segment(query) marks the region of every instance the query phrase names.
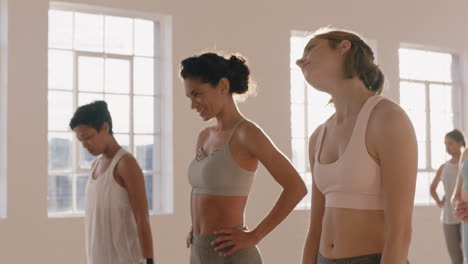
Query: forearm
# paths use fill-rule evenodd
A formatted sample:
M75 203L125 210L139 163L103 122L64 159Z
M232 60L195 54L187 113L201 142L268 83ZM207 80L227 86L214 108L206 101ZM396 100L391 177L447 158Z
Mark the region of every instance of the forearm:
M304 186L304 189L299 189L294 188L288 189L284 189L281 194L279 198L270 212L258 226L252 231L254 234L258 242L260 241L278 225L284 220L301 200L305 195L307 191Z
M302 264L316 264L317 259L319 250L320 240L320 234L318 235L314 235L309 232L309 233L307 237L303 251L302 262Z
M154 258L153 248L152 235L150 226L148 218L143 220L137 220L137 224L140 243L142 250L143 257L146 259L150 258Z
M381 264L407 264L408 252L411 240L411 229L409 228L405 230L393 231L389 230L387 238L386 237L385 245L381 261Z
M438 203L442 202L441 201L435 189L431 188L430 193L433 199Z

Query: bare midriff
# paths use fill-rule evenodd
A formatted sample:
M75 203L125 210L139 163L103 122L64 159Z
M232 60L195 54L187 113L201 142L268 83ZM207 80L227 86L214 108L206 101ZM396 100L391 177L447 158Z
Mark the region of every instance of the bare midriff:
M191 208L192 212L192 228L193 232L204 235L211 234L220 229L233 228L244 224L244 211L248 196L223 196L200 194L192 193L192 200Z
M353 257L372 254L381 254L383 251L385 240L384 210L362 210L342 208L336 208L326 207L322 224L322 229L319 253L327 258L336 259Z

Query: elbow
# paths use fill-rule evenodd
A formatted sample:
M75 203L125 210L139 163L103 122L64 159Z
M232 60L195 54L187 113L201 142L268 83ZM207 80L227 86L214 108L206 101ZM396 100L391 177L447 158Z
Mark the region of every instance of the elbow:
M308 191L303 181L301 180L294 189L294 194L297 200L297 204L298 203L307 195Z
M297 205L306 195L309 192L301 178L299 181L291 182L287 185L283 185L283 192L289 199L293 199Z

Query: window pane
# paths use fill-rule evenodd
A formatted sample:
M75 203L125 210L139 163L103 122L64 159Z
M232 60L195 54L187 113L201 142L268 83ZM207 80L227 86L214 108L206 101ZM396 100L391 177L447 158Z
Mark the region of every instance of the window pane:
M113 127L113 131L117 133L128 133L130 129L130 97L127 95L114 95L106 94L105 97L112 119Z
M307 86L308 118L308 134L304 137L309 137L317 127L325 122L335 111L334 105L328 103L331 98L327 93L317 91L316 89L310 86Z
M304 78L302 72L299 70L291 70L291 103L304 103L305 101L305 90L304 90L306 87Z
M80 106L86 104L92 103L93 101L104 100L104 95L101 93L86 93L80 92L78 96L78 105Z
M415 111L409 111L408 109L407 113L414 127L416 134L418 140L426 140L426 114L425 112Z
M134 54L137 56L147 56L151 57L154 56L154 22L148 20L134 19L134 30L135 28L134 36L135 40L134 47Z
M419 141L417 142L418 146L418 168L421 169L426 169L427 167L427 152L426 141Z
M292 69L296 68L299 69L299 68L296 64L297 60L302 58L304 49L307 43L308 43L310 39L309 37L301 36L292 36L290 39L290 68Z
M415 195L415 204L422 205L429 205L431 202L430 192L429 192L432 176L431 178L431 173L419 172L417 176Z
M145 186L147 195L148 203L149 210L153 210L153 198L152 200L153 194L153 178L154 178L153 174L149 173L145 173L144 175L145 181Z
M305 123L304 125L305 119L305 107L307 107L303 104L291 104L291 125L292 137L298 138L299 137L307 137L305 130Z
M93 57L81 56L78 59L78 87L79 91L103 92L104 65L104 58Z
M49 50L48 72L48 85L49 89L72 90L73 84L73 57L72 52L66 51L53 50Z
M418 83L404 82L400 82L400 104L405 110L424 111L426 110L426 93L424 84Z
M431 140L437 142L444 142L445 134L454 129L454 117L452 113L431 112Z
M72 209L72 180L71 176L67 175L49 175L48 186L48 213L57 213L71 211Z
M154 95L154 59L148 58L134 57L134 94Z
M424 80L446 82L452 82L451 70L452 64L452 55L447 53L435 52L411 49L399 49L400 69L400 78L418 80Z
M73 108L72 110L73 103L72 96L73 98L72 92L53 91L51 90L48 94L48 126L49 130L56 131L69 131L69 123L71 118L73 114Z
M431 145L432 163L432 167L435 171L436 170L444 163L451 158L447 152L445 146L444 142L432 142Z
M129 139L129 135L127 134L114 134L114 137L120 146L124 149L130 152L131 152L130 148Z
M54 10L49 10L49 47L51 48L72 49L73 43L73 34L72 36L73 28L73 12Z
M308 162L307 158L305 144L306 146L306 140L303 138L293 138L292 141L292 162L294 166L298 171L300 173L308 171L308 165L305 163Z
M453 87L448 85L439 85L431 84L430 87L430 97L431 111L437 112L452 113L454 112L453 98L454 92Z
M49 133L48 138L48 166L49 170L72 170L72 137L71 133Z
M80 168L85 169L91 169L93 162L98 158L89 153L87 149L86 150L80 142L79 144L79 150L80 148L79 156L79 160Z
M154 158L153 157L154 141L155 137L154 136L150 136L144 135L146 136L138 135L140 136L135 136L134 143L135 141L135 157L143 171L152 171L153 169L153 162Z
M418 83L400 82L400 104L406 111L413 124L418 140L426 140L426 94L424 85Z
M103 52L104 26L104 17L101 15L88 14L80 13L75 13L75 30L74 47L76 50L96 52Z
M154 98L150 96L134 96L134 129L135 133L154 133Z
M310 210L311 204L311 198L312 192L311 194L312 184L312 176L310 172L305 172L307 173L300 173L301 176L304 181L306 186L308 190L308 192L306 195L296 207L296 209L301 210Z
M107 53L121 54L126 55L131 55L133 50L133 20L129 18L109 16L105 16L105 49Z
M106 59L105 72L106 72L105 77L105 91L115 93L124 93L128 94L130 91L130 63L128 60L114 59Z
M76 179L77 205L77 210L80 211L84 211L85 207L85 193L87 181L89 177L89 175L78 175L77 174Z

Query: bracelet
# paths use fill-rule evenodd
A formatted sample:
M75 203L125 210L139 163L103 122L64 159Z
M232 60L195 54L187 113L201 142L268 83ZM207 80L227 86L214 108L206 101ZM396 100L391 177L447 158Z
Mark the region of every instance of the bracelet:
M147 260L146 258L146 264L154 264L154 263L152 258L148 258Z

